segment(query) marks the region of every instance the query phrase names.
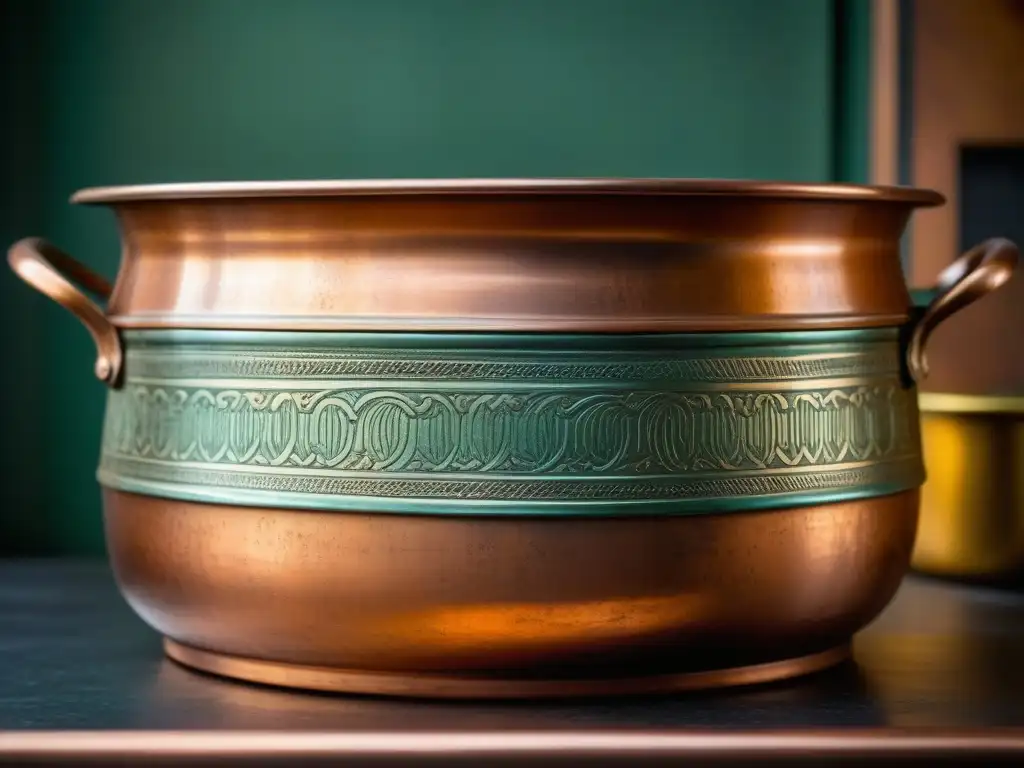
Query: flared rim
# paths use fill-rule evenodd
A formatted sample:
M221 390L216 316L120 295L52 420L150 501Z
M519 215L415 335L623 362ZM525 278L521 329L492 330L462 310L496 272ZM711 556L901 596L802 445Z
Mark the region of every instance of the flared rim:
M935 392L921 392L919 396L919 408L923 413L945 414L1010 415L1008 414L1024 415L1024 396L1012 395L981 395Z
M280 198L380 196L513 195L580 195L728 197L893 202L925 207L941 205L946 200L939 192L907 187L727 180L628 178L494 178L487 179L317 180L295 181L229 181L135 185L86 188L75 193L70 200L76 204L104 204L128 202L248 198Z

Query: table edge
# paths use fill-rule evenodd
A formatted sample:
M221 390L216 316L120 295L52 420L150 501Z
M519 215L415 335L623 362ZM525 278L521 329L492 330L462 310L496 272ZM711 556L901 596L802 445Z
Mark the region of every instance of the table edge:
M723 763L762 756L812 762L834 757L870 760L901 757L1013 757L1024 762L1024 727L968 730L878 728L874 729L827 729L808 731L740 731L732 730L659 732L650 730L588 731L374 732L274 731L0 731L0 762L75 759L210 759L218 761L277 759L299 760L333 758L419 760L433 758L489 759L593 758L637 760L682 757L713 763Z

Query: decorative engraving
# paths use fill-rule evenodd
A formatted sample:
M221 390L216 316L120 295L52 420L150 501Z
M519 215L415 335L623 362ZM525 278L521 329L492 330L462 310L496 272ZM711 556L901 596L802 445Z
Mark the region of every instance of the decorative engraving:
M416 477L374 478L326 475L315 471L301 474L250 473L186 465L168 465L107 455L99 473L114 482L121 477L198 487L208 487L309 495L353 496L404 499L534 501L640 501L669 500L692 501L747 498L807 492L824 492L860 486L881 486L890 490L905 488L908 477L917 477L921 464L913 457L862 466L843 466L807 472L767 473L699 478L636 478L623 483L621 478L578 480L546 479L507 479L485 480Z
M752 497L914 487L922 481L915 392L902 384L896 341L834 344L825 352L793 345L730 357L707 343L666 350L649 359L622 347L598 351L475 350L446 353L435 348L300 350L257 344L132 345L128 336L125 385L109 394L100 477L115 488L160 483L146 493L203 495L203 489L234 489L267 494L267 504L281 503L280 494L392 499L397 510L411 499L559 502L679 500L680 504L720 500L727 508Z
M128 386L112 396L104 446L109 454L161 460L379 472L488 472L546 474L667 474L685 471L758 469L859 462L907 454L907 429L892 429L908 411L905 392L896 381L885 385L793 393L544 392L432 392L339 390L301 391L253 391Z
M301 353L269 350L253 357L250 349L226 349L199 353L189 350L143 348L133 355L133 377L137 379L166 378L301 378L471 380L481 379L651 381L702 382L784 381L800 379L885 375L899 369L898 347L891 342L870 344L854 353L842 351L787 357L756 355L701 357L666 354L624 361L601 353L580 354L569 352L554 360L520 359L498 360L460 359L458 352L438 357L407 358L408 350L351 352L315 349ZM168 358L172 356L176 365L169 371Z

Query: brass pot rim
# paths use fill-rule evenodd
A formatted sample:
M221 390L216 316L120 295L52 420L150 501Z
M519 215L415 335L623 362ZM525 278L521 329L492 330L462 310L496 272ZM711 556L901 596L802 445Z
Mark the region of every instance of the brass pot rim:
M1024 396L1008 395L984 395L932 392L921 392L919 396L919 410L924 413L972 414L1024 414Z
M870 200L927 207L938 206L946 201L937 191L907 187L795 182L664 178L517 178L453 179L402 179L255 181L220 181L112 186L81 189L71 197L71 203L86 204L221 198L288 198L365 196L533 195L719 196L735 196L755 198L843 200Z

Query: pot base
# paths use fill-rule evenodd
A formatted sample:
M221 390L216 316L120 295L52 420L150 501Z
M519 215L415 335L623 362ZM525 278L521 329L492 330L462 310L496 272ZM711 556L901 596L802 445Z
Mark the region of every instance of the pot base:
M400 674L378 673L268 661L229 655L196 648L164 638L164 650L168 657L187 667L224 677L274 686L340 693L438 699L532 699L644 695L765 683L817 672L841 663L850 657L850 644L844 644L811 654L793 658L746 666L637 677L584 679L509 679L419 674Z

